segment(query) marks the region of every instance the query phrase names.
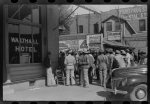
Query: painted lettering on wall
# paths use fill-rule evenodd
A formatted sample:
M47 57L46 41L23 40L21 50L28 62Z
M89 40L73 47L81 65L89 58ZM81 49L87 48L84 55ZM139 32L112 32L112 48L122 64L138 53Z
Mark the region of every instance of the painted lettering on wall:
M122 9L119 10L120 17L126 19L134 19L147 18L147 6L139 6L135 7Z

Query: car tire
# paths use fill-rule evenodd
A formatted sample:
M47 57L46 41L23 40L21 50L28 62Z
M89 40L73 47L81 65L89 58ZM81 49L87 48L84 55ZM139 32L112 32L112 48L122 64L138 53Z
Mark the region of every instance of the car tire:
M135 86L130 94L130 97L131 101L147 101L147 85L145 84L142 84ZM144 97L140 98L139 99L138 93L141 93L138 91L142 91L143 94L144 92Z

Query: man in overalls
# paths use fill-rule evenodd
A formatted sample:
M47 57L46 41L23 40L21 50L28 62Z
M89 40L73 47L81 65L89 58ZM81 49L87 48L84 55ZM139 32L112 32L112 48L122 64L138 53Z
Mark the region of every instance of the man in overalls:
M107 72L108 58L105 54L104 56L104 52L105 51L101 50L99 51L99 55L97 59L97 66L99 69L100 81L100 85L104 87L105 89L106 87L106 80Z
M89 86L89 80L88 76L89 62L87 54L86 56L87 52L85 51L83 51L81 55L80 57L79 55L79 63L81 72L80 73L81 77L80 75L80 85L86 88L90 87Z

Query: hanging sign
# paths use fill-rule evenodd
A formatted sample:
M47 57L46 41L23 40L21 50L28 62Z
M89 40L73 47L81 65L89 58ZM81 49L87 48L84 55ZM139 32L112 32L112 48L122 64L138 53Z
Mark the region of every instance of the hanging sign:
M108 40L121 40L121 32L109 32L107 31Z

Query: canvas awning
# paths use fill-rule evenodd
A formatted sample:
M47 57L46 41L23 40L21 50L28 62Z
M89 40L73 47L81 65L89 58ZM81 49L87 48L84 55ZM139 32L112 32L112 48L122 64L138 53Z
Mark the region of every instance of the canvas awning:
M104 44L114 47L127 48L134 48L126 45L123 45L123 44L119 42L111 41L103 40L103 44Z

